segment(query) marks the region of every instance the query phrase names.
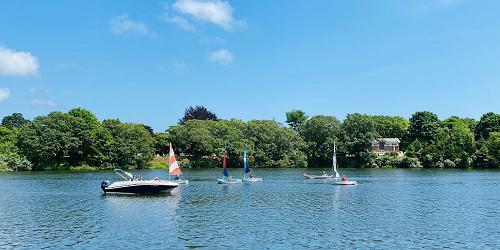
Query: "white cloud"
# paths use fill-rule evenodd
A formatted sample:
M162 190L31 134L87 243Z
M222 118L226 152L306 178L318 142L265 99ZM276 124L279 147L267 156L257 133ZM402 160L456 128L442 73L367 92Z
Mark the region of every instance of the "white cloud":
M37 75L38 70L39 66L38 63L38 59L29 52L20 52L2 47L0 47L0 75L22 76L33 75Z
M36 99L31 102L32 106L38 107L42 107L51 108L57 107L57 105L54 101L50 100L42 99Z
M111 18L110 25L112 33L117 34L124 34L147 35L154 36L157 34L156 33L150 30L145 23L138 21L133 20L128 17L128 15L125 14Z
M196 20L213 23L223 28L224 30L229 31L233 30L234 27L244 25L244 22L233 19L233 10L229 3L224 1L216 0L177 0L173 5L173 9L179 13L191 16L193 18ZM187 27L195 27L184 19L179 23L175 22L177 24L183 23L190 25Z
M208 58L209 61L227 65L227 64L231 64L234 60L233 56L231 52L225 49L220 49L209 53Z
M173 15L168 13L169 9L168 4L163 4L165 10L163 14L163 19L168 22L173 24L184 30L192 32L194 32L196 31L196 27L189 22L188 20L183 17L177 15Z
M0 102L1 102L9 98L11 93L9 88L0 88Z

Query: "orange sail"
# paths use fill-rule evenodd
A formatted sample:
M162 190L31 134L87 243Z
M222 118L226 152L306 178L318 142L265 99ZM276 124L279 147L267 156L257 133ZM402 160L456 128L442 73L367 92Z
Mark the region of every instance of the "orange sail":
M174 152L172 146L171 142L170 144L169 153L169 175L179 175L181 174L181 170L176 160Z

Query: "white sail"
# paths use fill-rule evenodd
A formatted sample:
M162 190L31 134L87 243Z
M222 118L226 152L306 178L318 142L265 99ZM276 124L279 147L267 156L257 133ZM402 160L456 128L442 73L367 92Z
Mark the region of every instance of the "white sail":
M340 176L337 170L337 166L336 151L336 146L334 142L334 149L332 161L332 169L335 174L335 178L340 178Z

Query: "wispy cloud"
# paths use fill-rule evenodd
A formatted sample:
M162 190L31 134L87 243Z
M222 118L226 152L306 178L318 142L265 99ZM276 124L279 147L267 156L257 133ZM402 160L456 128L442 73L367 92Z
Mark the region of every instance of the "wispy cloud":
M115 34L120 34L141 35L156 36L156 33L148 28L148 27L145 23L138 21L133 20L130 18L125 14L111 18L110 24L111 32Z
M173 10L178 14L169 14L170 8L164 3L165 8L164 15L165 20L176 25L181 28L188 31L195 31L196 29L194 25L181 15L184 15L198 21L211 23L219 26L227 31L231 31L236 27L245 25L245 21L236 20L233 16L233 10L231 6L228 2L217 0L176 0L172 6Z
M32 100L31 104L33 105L31 106L46 108L52 108L57 107L57 105L54 101L45 99L34 99L36 100Z
M163 72L173 72L177 74L182 74L187 70L188 66L187 64L180 62L174 62L168 65L162 65L159 69Z
M37 75L39 66L37 58L28 52L20 52L6 48L0 46L0 75L15 76L20 76Z
M192 24L185 18L181 16L173 14L169 14L169 7L167 3L163 4L164 7L163 18L166 22L173 24L182 29L187 31L194 32L196 31L196 27Z
M9 98L11 93L9 88L0 88L0 102L2 102Z
M220 49L209 53L208 55L208 59L209 61L226 65L233 63L234 59L232 53L229 51L225 49Z
M48 93L48 89L46 87L38 86L34 86L36 87L31 87L28 89L28 93L31 95L39 95Z

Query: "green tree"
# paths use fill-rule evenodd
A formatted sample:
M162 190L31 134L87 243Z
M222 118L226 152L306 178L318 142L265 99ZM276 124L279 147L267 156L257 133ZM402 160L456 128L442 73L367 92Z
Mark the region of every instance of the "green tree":
M341 136L342 138L339 151L349 154L354 154L356 155L362 152L366 152L370 146L372 141L376 138L380 137L377 131L377 125L374 120L370 116L357 113L352 114L348 114L346 118L343 122L341 126Z
M100 123L94 114L87 110L82 108L75 108L68 112L69 119L68 120L71 126L70 131L71 137L74 138L75 146L71 148L68 152L68 162L73 166L81 164L92 164L96 158L96 155L99 154L96 150L95 145L95 135Z
M300 133L307 145L308 166L326 166L331 164L334 142L338 142L338 137L340 130L341 123L336 117L332 116L314 116L305 122Z
M179 120L179 124L184 124L189 120L218 120L218 119L215 113L210 112L208 109L203 106L199 106L193 107L191 106L186 109L183 117Z
M81 144L78 138L74 137L72 131L74 123L71 122L73 116L59 112L53 112L46 116L36 117L33 121L22 126L19 133L18 147L22 154L26 156L33 164L33 169L38 170L45 168L65 168L68 164L69 153L76 151Z
M31 170L31 163L22 155L18 151L16 144L18 134L18 130L14 127L10 129L4 126L0 126L0 170L12 170L16 171L21 170Z
M307 167L306 155L303 153L306 147L305 143L299 135L288 129L279 125L277 122L265 120L252 120L247 123L245 134L246 138L253 142L252 156L253 156L255 166L260 167Z
M26 123L30 122L28 121L30 120L25 119L21 113L13 113L12 115L6 116L2 119L2 121L1 125L4 126L9 129L18 128L19 128Z
M409 120L409 126L407 136L407 140L411 141L418 140L422 142L428 142L432 140L439 126L439 121L438 117L434 113L426 111L420 111L422 112L417 112L413 114Z
M403 138L409 126L409 122L405 118L398 116L385 116L377 115L372 117L376 125L376 130L380 137L385 138Z
M154 147L154 139L149 132L141 124L123 123L116 119L111 119L107 120L104 120L102 124L105 130L100 132L99 138L104 138L103 143L98 147L105 152L106 158L106 164L114 167L133 168L144 168L148 166L148 162L154 157L155 148ZM102 149L103 145L107 149Z
M500 114L492 113L494 112L490 112L483 115L476 126L476 132L475 130L476 138L478 141L480 138L484 138L484 140L487 140L491 132L500 132Z
M481 139L478 143L478 149L475 153L475 159L474 163L475 167L480 168L500 168L500 132L490 132L488 140Z
M155 153L161 155L168 155L169 151L169 145L171 141L171 137L169 133L161 132L160 133L156 133L154 134L155 144Z
M289 126L293 129L297 131L299 131L299 130L304 123L308 118L308 116L301 110L293 110L291 111L286 113L286 121Z

